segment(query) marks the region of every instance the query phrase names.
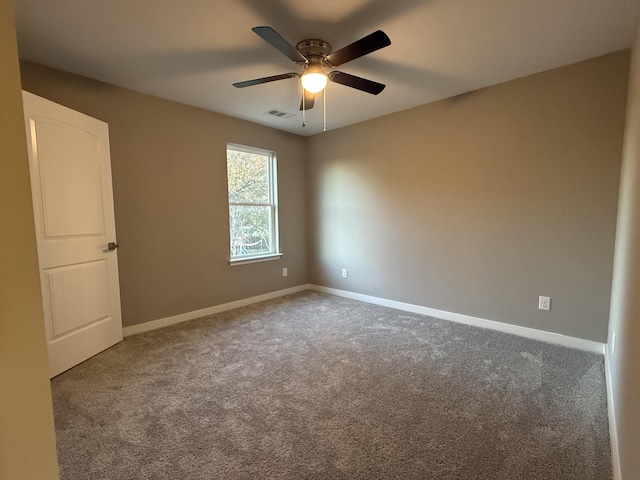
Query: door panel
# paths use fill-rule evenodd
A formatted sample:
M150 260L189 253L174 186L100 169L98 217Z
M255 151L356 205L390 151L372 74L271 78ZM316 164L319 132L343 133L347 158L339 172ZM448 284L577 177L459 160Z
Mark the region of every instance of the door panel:
M93 262L89 262L45 270L45 274L52 304L51 305L53 338L57 338L70 333L79 328L87 326L110 317L108 291L108 275L105 260L99 260Z
M117 250L108 250L107 243L116 241L108 132L108 124L24 91L23 94L27 137L45 320L51 377L57 375L122 340L122 329L117 258Z
M33 120L35 130L38 150L37 154L40 171L40 186L42 193L44 232L46 237L55 237L81 235L104 235L104 222L102 201L99 141L91 132L79 129L72 125L62 124L45 119Z

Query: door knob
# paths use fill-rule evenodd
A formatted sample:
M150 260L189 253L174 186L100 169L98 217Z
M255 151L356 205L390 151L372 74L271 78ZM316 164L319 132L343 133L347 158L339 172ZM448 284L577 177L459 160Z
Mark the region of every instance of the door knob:
M108 245L108 250L112 251L117 249L118 247L119 249L119 244L115 242L109 242Z

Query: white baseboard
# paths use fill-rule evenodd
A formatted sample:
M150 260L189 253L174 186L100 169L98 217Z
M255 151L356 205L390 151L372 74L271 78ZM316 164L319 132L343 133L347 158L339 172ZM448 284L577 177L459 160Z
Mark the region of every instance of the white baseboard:
M604 355L608 410L608 415L614 480L622 480L616 426L609 352L604 343L597 342L545 331L439 310L431 308L322 286L308 284L294 287L194 311L152 321L124 328L122 334L126 337L225 311L307 290L312 290L383 306L469 325L498 331L532 339Z
M308 284L294 287L202 309L123 328L123 333L125 337L145 332L229 310L310 289L316 291L335 295L410 312L434 317L455 322L494 330L536 340L600 354L605 354L605 344L593 341L535 329L464 315L412 304L321 286Z
M195 319L256 303L307 290L310 288L306 284L244 299L177 315L123 328L123 336L125 337L157 329Z
M611 445L611 457L614 480L622 480L617 431L616 415L615 410L615 405L613 395L613 388L611 366L610 352L609 348L605 348L605 372L607 396L608 417L610 441Z
M455 322L498 331L545 342L564 346L585 351L601 354L605 354L605 344L593 341L541 330L494 321L435 309L381 298L342 290L314 285L309 285L309 288L316 291L335 295L410 312L434 317Z

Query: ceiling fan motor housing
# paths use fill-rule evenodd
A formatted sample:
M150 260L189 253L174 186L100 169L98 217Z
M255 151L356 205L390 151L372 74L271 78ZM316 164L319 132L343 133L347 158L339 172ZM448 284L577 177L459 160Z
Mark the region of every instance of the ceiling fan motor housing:
M308 60L309 66L317 65L318 66L327 66L326 58L332 51L331 45L326 41L319 39L306 39L298 43L295 48L299 52Z

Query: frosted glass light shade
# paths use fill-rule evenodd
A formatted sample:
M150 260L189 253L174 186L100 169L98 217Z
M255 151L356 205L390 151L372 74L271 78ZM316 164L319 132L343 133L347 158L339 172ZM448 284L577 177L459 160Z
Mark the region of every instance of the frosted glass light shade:
M304 89L311 93L316 93L322 91L326 87L328 79L326 75L322 73L307 73L302 76L301 81L302 85Z

